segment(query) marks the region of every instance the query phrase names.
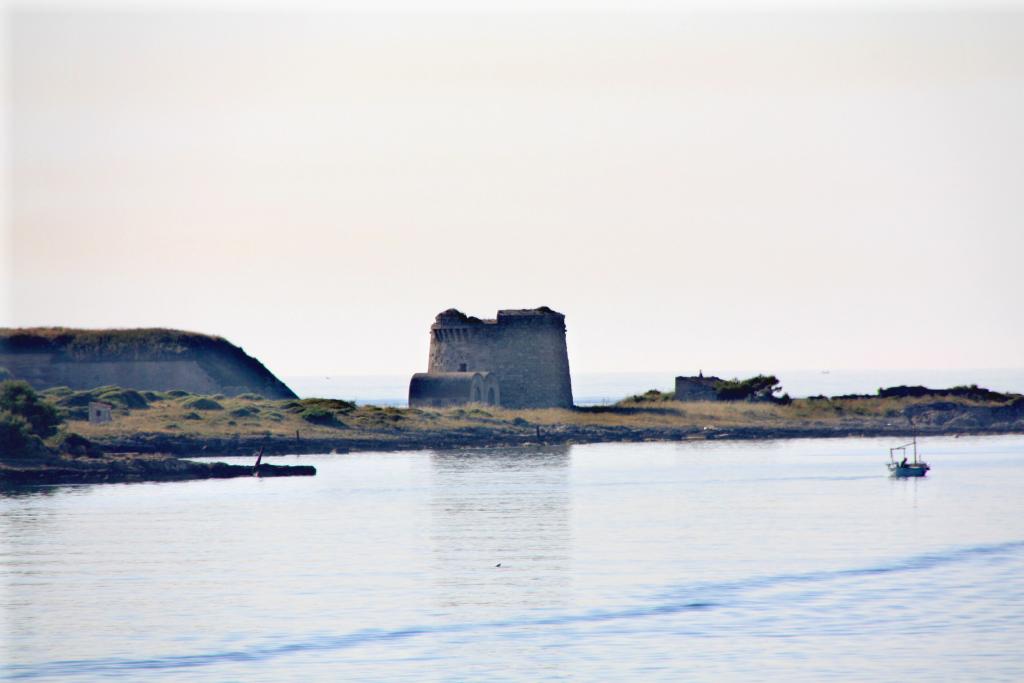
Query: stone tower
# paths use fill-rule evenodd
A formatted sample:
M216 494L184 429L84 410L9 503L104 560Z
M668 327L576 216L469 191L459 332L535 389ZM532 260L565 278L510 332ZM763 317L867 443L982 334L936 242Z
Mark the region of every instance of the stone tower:
M410 405L448 405L471 402L491 403L513 408L572 407L573 403L566 344L564 315L545 307L534 309L498 311L497 318L484 320L466 315L455 309L449 309L437 315L431 330L428 372L415 374L410 385Z

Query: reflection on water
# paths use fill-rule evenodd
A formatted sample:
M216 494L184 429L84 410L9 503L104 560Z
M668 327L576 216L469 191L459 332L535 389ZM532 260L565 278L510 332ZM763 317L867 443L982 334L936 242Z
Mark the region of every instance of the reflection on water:
M569 582L570 533L570 501L568 487L569 445L545 447L432 452L431 537L435 563L433 574L439 586L439 608L448 609L475 605L500 615L508 610L549 609L565 604Z

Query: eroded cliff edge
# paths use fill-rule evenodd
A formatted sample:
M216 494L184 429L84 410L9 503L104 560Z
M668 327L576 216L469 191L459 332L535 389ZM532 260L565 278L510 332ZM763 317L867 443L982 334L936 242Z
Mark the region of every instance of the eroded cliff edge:
M295 394L259 361L221 337L177 330L157 328L99 330L67 328L0 328L0 367L6 368L15 378L25 380L37 389L66 386L76 390L108 385L151 391L181 390L195 393L234 396L249 393L272 399L295 399Z

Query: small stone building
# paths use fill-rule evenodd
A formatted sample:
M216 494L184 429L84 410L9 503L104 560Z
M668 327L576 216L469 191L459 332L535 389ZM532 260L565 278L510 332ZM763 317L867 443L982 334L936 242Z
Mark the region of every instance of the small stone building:
M697 376L676 376L675 381L675 400L688 402L697 401L713 401L718 400L715 384L723 380L713 376L706 377L701 374Z
M95 424L108 423L112 421L112 405L104 402L90 402L88 406L88 422Z

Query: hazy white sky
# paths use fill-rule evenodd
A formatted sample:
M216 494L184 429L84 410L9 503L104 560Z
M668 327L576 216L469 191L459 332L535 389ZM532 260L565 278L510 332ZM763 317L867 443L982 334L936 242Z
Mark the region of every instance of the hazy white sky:
M426 368L429 324L448 306L488 318L498 309L549 305L566 314L573 371L831 368L1024 367L1024 12L905 12L387 13L304 11L33 11L24 5L7 14L7 176L9 183L5 325L173 326L224 335L281 374L406 373Z

